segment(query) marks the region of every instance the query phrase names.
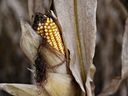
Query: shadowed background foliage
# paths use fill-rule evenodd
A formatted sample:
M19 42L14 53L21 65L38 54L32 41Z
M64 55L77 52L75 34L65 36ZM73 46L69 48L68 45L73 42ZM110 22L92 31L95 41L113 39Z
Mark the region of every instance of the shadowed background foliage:
M119 75L120 75L121 69L121 58L122 42L122 38L124 30L125 20L127 15L128 7L128 1L126 0L122 0L120 3L119 0L112 1L114 0L98 0L97 17L97 42L94 60L94 63L97 69L94 80L95 82L95 87L96 85L95 92L97 96L107 84L110 83L110 80L115 77ZM27 19L27 0L0 0L0 52L0 83L32 83L33 80L32 80L30 71L27 70L27 68L30 68L29 62L21 50L19 45L20 34L21 36L20 29L19 18L23 17L24 15ZM117 93L116 93L112 96L127 96L128 94L127 89L128 91L128 84L122 84L120 88ZM2 92L1 94L0 92L0 96L8 96L8 95Z

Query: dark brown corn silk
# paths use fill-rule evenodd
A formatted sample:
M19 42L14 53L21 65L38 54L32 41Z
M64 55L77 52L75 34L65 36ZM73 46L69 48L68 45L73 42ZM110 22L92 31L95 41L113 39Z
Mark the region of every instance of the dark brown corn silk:
M62 39L61 33L59 28L56 22L55 23L55 19L50 15L45 15L40 13L36 13L34 18L34 22L32 26L35 31L42 37L42 42L40 46L46 46L47 44L53 48L54 50L58 51L62 54L65 55L64 45ZM36 73L36 80L39 84L40 83L46 79L46 72L47 66L46 62L41 56L39 52L39 49L38 52L37 57L35 61Z
M38 55L35 61L36 74L36 78L35 78L37 83L41 83L41 82L46 80L46 66L45 61L42 60L44 59L42 59L40 54L38 52Z

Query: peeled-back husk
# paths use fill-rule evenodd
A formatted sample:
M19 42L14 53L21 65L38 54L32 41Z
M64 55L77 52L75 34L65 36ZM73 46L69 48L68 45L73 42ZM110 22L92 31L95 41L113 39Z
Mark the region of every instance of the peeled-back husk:
M20 43L22 49L25 54L34 65L36 54L37 56L37 50L39 46L41 39L41 38L32 28L27 22L23 21L21 21L21 34L22 32L21 36Z

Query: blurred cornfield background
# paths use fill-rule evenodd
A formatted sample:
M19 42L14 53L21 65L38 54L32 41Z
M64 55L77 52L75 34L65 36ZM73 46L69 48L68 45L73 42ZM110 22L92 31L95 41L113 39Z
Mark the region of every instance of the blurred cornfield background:
M108 85L113 78L120 75L121 71L121 57L122 43L122 39L124 31L126 17L128 16L128 1L126 0L98 0L97 11L97 37L95 55L94 59L94 63L96 67L96 73L94 78L95 86L95 92L96 96ZM21 36L20 29L20 25L19 18L25 17L27 20L27 13L28 15L27 6L27 0L0 0L0 83L32 83L32 79L31 72L26 68L31 68L31 67L28 60L23 53L20 47L19 41ZM128 96L128 83L124 82L120 87L117 92L113 95L111 96ZM1 91L0 96L10 96L5 93L5 92Z

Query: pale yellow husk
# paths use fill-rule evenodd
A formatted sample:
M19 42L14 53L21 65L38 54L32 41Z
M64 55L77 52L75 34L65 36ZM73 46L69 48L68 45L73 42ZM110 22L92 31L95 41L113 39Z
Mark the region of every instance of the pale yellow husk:
M78 95L79 89L78 90L75 83L73 83L73 82L70 76L71 75L64 74L52 73L48 73L48 77L47 81L43 82L45 83L44 86L45 91L44 89L41 94L40 95L40 96L44 96L44 94L44 93L48 93L49 94L45 94L46 96L81 96L79 95Z
M37 53L38 45L39 47L41 37L37 34L36 33L28 23L24 21L21 21L21 34L22 32L21 36L20 43L22 49L25 54L34 65L35 58Z

